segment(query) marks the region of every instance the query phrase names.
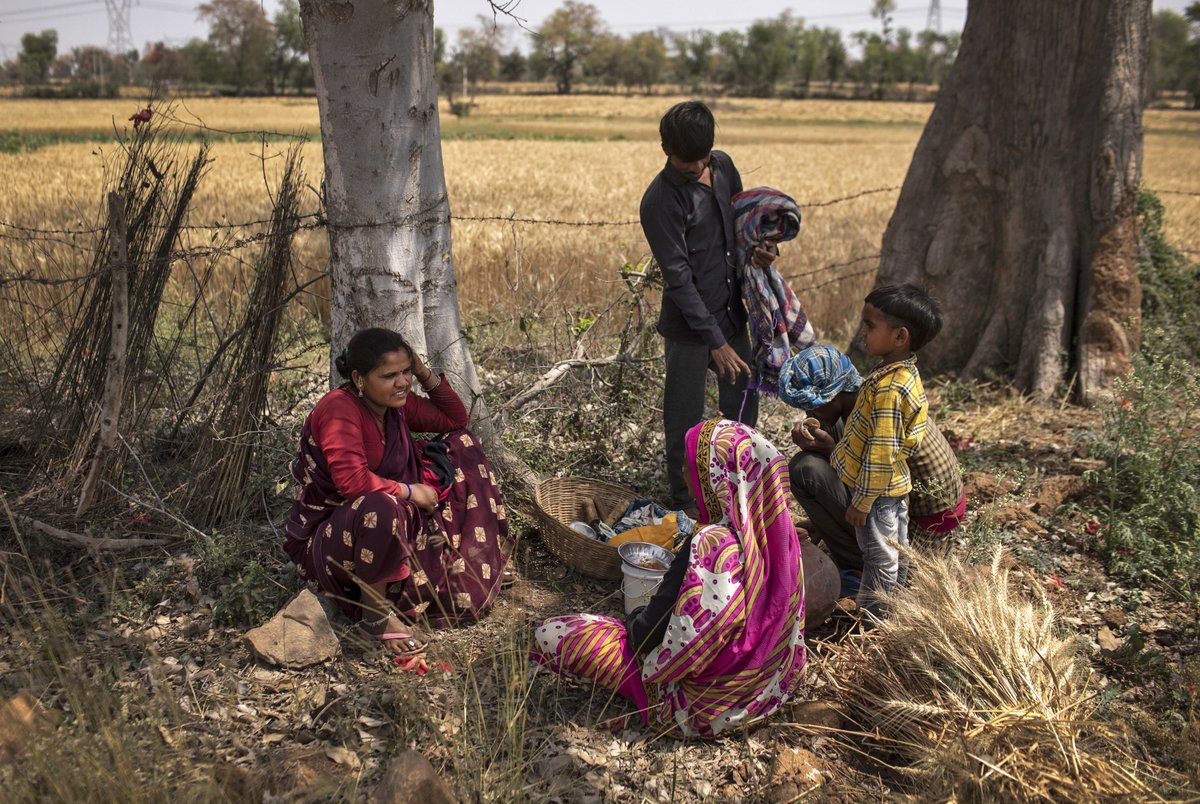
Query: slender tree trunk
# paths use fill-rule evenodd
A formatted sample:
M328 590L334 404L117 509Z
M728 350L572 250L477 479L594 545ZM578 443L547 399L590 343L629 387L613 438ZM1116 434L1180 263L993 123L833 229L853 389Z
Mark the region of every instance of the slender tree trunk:
M431 0L301 0L301 13L318 99L325 168L324 191L330 238L332 345L335 355L356 330L373 325L397 329L436 368L443 369L469 409L473 428L487 444L493 460L503 465L514 482L529 484L536 480L529 468L504 448L482 398L477 373L463 333L451 247L450 211L443 168L434 60L433 9Z
M970 0L960 51L920 141L884 240L879 282L912 281L925 285L943 302L947 327L922 353L923 364L933 370L956 370L972 376L996 371L1040 399L1054 395L1062 382L1077 379L1081 400L1090 402L1126 369L1139 338L1141 292L1135 269L1136 201L1142 161L1142 112L1146 93L1151 0Z
M331 341L335 354L356 330L368 326L385 326L401 332L434 366L444 369L470 408L474 424L491 440L490 422L481 399L476 371L462 332L451 246L450 213L443 168L434 63L432 4L429 0L302 0L301 13L318 97L325 166L324 191L329 228L332 324Z

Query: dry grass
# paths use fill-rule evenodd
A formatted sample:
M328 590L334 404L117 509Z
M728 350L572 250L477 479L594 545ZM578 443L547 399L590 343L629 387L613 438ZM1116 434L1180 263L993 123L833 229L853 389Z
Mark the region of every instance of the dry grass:
M817 325L835 334L856 314L857 301L870 282L875 255L897 194L889 191L822 208L811 204L901 183L931 105L817 100L730 99L714 102L719 121L718 146L731 151L747 186L770 185L791 193L807 208L802 237L785 247L779 266L793 281ZM453 214L462 218L505 216L574 221L635 221L642 191L663 160L657 144L657 118L674 97L484 95L468 118L456 119L443 108L444 154ZM638 224L587 227L459 219L453 234L462 302L468 321L541 306L552 297L566 310L593 311L612 298L620 265L645 257L648 251ZM96 101L47 101L0 99L5 128L29 136L95 137L98 141L63 143L20 154L0 154L7 190L0 198L0 220L36 227L68 228L95 224L100 206L103 163L117 146L101 141L139 105L131 99ZM319 134L315 99L190 99L179 103L169 116L176 126L204 126L215 136L212 168L199 190L191 221L195 224L230 223L262 219L269 208L267 190L286 144L229 139L218 132L265 130ZM1147 111L1145 182L1150 187L1196 191L1184 177L1200 175L1200 121L1182 111ZM1181 248L1200 251L1200 196L1166 194L1168 236ZM71 273L69 253L53 244L37 252L15 248L11 257L19 271L52 271L56 263ZM308 273L323 271L328 251L323 231L301 233L296 254ZM319 186L320 148L314 141L303 148L314 188ZM244 268L229 259L222 269L234 289ZM211 244L211 230L194 232L193 244ZM315 191L301 196L306 212L317 208ZM255 232L235 229L230 238Z
M840 689L864 732L873 734L882 752L894 755L920 796L939 800L972 801L1004 800L1085 801L1157 798L1145 769L1132 760L1115 732L1096 722L1096 694L1089 687L1089 670L1074 638L1061 635L1055 613L1047 600L1032 601L1016 590L999 550L987 566L966 566L958 559L920 558L911 586L894 597L889 619L863 639L843 641L838 661L853 668Z

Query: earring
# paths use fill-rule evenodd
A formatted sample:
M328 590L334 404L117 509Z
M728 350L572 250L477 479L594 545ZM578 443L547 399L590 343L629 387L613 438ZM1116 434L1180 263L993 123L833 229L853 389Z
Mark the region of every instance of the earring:
M363 397L363 387L364 386L361 385L357 386L357 394L360 399Z

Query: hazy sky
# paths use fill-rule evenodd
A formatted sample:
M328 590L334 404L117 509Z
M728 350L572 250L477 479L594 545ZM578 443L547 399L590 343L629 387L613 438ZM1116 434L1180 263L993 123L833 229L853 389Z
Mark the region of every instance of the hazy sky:
M773 17L787 9L817 27L837 26L847 32L878 27L869 14L872 0L758 0L747 6L728 0L669 0L592 0L611 29L622 34L661 28L683 31L699 28L714 30L746 28L753 20ZM106 45L108 37L108 19L105 0L0 0L0 59L13 58L19 50L20 35L52 28L58 31L59 52L84 44ZM179 45L194 37L204 37L208 29L196 20L196 3L189 0L108 0L115 4L129 3L132 39L141 51L148 42L161 41ZM435 23L447 31L449 44L453 45L457 28L476 26L475 16L490 12L486 0L435 0ZM918 30L925 27L930 3L896 0L895 26ZM561 4L561 0L521 0L515 11L532 29ZM965 18L966 0L941 0L942 30L960 30ZM1155 8L1183 9L1192 0L1157 0ZM274 14L279 0L261 0L269 17Z

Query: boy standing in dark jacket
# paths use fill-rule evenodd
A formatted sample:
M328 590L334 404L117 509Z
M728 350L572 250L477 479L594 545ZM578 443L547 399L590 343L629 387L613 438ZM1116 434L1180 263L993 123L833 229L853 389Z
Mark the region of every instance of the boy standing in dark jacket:
M756 392L743 396L751 373L748 363L751 349L735 254L734 218L730 198L743 190L741 177L727 153L712 150L716 121L707 106L699 101L687 101L671 107L660 121L660 136L667 163L648 187L641 202L640 217L643 230L665 280L658 330L665 339L666 370L663 406L666 461L672 508L684 508L695 504L683 473L685 433L703 418L706 375L711 367L718 375L719 406L723 417L756 425L759 401ZM752 260L756 267L769 266L777 249L769 245L757 247Z

